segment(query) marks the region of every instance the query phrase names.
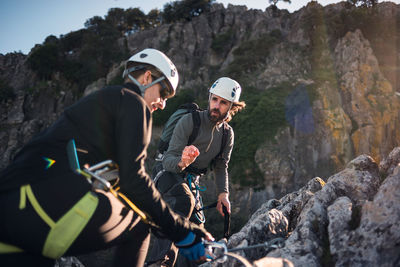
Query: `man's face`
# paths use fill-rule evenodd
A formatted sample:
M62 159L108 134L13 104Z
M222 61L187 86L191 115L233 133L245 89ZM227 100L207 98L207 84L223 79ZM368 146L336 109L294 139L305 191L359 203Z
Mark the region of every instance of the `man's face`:
M213 94L211 94L211 95L208 108L208 115L211 121L216 123L219 122L223 121L223 120L226 116L226 115L230 108L231 102L223 98Z

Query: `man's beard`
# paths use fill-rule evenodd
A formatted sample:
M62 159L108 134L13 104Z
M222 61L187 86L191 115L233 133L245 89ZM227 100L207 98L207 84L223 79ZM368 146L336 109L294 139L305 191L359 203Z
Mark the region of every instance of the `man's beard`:
M210 121L215 123L222 122L225 118L227 114L227 112L223 114L222 115L218 109L214 109L210 110L208 107L208 117L210 120ZM217 113L218 115L214 114ZM213 115L212 113L213 111Z

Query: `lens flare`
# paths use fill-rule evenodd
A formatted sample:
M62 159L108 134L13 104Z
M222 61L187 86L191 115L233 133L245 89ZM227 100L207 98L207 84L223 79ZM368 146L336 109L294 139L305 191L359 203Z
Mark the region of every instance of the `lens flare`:
M47 166L45 168L46 170L50 168L56 161L50 158L44 157L42 158L47 162Z

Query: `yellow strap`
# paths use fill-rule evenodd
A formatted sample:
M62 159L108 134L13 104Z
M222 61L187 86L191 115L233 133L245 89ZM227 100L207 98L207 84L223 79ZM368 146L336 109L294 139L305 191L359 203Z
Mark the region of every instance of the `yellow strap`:
M122 198L129 207L138 214L145 223L149 223L147 218L146 214L139 209L130 199L123 194L114 190L111 187L110 190L114 196L116 196L118 199L118 196Z
M25 186L21 186L20 189L20 201L19 208L20 210L25 209L26 205L26 188Z
M159 227L150 220L146 214L142 211L127 197L123 194L119 192L118 193L119 187L117 187L117 183L116 182L113 186L107 189L108 190L120 201L125 205L128 205L133 211L137 213L144 223L151 225L154 227L159 228ZM76 169L77 172L84 176L89 180L91 179L91 175L80 169ZM112 187L116 187L115 189ZM123 201L120 200L122 199Z
M12 245L0 242L0 254L15 253L23 252L23 250L22 249Z
M36 212L41 218L44 221L48 224L50 228L54 227L55 226L55 222L50 218L40 205L37 200L34 194L33 193L31 186L29 184L21 187L21 194L20 199L22 200L20 203L20 209L21 209L25 208L26 204L25 205L26 199L25 201L26 197L22 195L26 194L31 204Z
M91 192L87 192L85 196L80 199L64 216L58 220L54 227L50 231L45 242L42 253L45 256L51 258L56 259L60 257L65 254L65 253L82 231L94 213L97 207L98 203L98 197Z
M27 197L32 206L41 219L47 223L51 229L48 234L43 248L42 254L47 257L56 259L62 256L68 249L79 235L86 225L96 209L98 204L98 198L91 192L89 192L83 197L62 217L55 223L47 214L40 205L35 196L30 185L28 184L20 187L20 201L19 208L22 209L26 208L26 199ZM18 252L23 250L10 245L0 243L0 253L4 252L5 253Z

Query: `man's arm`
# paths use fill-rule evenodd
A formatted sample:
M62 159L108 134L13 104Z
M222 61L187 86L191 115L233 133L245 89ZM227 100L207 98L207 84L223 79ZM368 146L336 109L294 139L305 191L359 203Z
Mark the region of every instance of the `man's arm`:
M224 216L222 208L222 204L226 207L229 213L231 212L230 206L229 195L229 187L228 166L233 148L234 140L234 132L230 126L225 147L223 150L222 157L216 160L214 170L216 181L218 200L217 209L222 216Z
M193 128L193 121L191 117L191 114L187 114L182 117L178 122L175 127L170 141L168 150L165 152L164 157L162 164L163 164L163 168L167 171L175 173L179 173L191 163L189 158L184 158L182 161L183 152L187 144L188 140ZM188 153L192 153L194 151L187 151ZM187 157L190 155L184 155ZM187 165L185 164L190 163Z

